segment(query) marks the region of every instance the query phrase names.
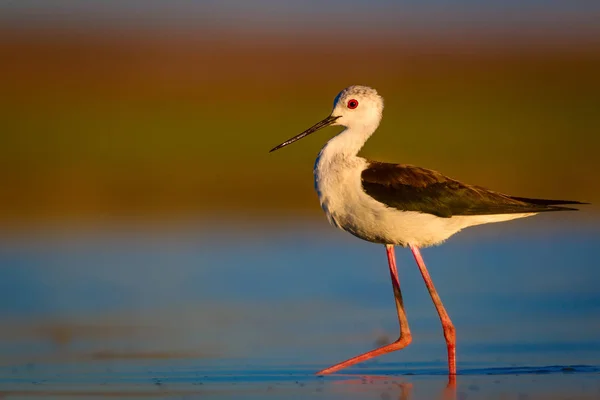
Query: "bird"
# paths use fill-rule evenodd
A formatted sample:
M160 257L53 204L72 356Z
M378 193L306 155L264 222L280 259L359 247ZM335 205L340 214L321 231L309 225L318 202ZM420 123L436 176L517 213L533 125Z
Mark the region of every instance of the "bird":
M384 100L374 88L354 84L344 89L335 97L330 115L301 133L272 148L270 152L276 151L329 126L341 126L345 129L329 140L321 150L314 164L314 185L322 208L329 222L334 226L366 241L385 245L390 276L392 283L400 332L396 341L321 370L317 375L325 375L384 354L403 349L411 343L412 338L405 311L395 257L395 246L408 247L411 251L440 319L447 348L448 376L456 376L456 330L436 290L421 254L421 248L437 245L467 227L528 217L544 212L578 210L565 205L586 204L578 201L539 199L513 196L458 181L433 170L407 164L395 164L369 160L358 156L359 151L376 130L382 119Z

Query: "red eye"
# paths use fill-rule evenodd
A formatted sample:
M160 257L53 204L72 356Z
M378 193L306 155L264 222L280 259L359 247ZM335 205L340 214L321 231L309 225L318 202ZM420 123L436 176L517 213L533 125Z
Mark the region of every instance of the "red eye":
M347 106L350 109L354 109L358 107L358 101L354 99L352 99L348 101Z

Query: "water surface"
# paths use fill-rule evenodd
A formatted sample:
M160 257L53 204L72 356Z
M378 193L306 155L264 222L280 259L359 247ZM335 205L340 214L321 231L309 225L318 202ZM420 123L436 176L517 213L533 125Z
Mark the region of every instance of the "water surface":
M7 396L123 396L261 398L266 396L285 398L429 398L446 395L445 346L437 315L408 250L397 249L401 283L414 341L408 348L349 369L333 377L318 378L312 374L319 369L396 338L398 329L383 247L357 240L320 222L283 222L266 227L206 224L158 230L137 228L46 232L3 239L0 249L0 318L0 389ZM596 398L600 392L600 271L595 257L600 243L600 231L594 223L581 224L569 217L557 221L543 217L506 224L506 228L480 227L465 231L439 247L422 251L439 292L457 328L459 381L456 395L463 398Z

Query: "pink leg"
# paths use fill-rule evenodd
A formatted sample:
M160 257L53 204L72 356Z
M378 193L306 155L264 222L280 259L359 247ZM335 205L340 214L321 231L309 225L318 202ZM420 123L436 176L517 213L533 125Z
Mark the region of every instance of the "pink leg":
M423 278L440 318L447 346L448 356L448 363L450 380L449 384L452 384L455 378L456 372L456 353L455 346L456 340L455 329L451 320L443 305L441 300L435 288L419 250L417 246L409 245Z
M317 375L323 375L335 372L347 367L387 353L402 349L408 345L412 339L407 320L404 308L396 265L393 245L386 245L389 268L393 287L396 306L400 328L400 337L393 343L389 344L339 363L318 372Z

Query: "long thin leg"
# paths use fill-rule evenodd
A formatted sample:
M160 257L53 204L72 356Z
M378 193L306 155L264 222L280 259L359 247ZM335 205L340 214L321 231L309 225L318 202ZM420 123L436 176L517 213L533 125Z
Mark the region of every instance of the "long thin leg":
M400 328L400 337L394 342L363 354L334 365L318 372L317 375L323 375L332 373L352 365L365 361L374 357L401 349L409 345L412 340L404 307L396 265L394 249L393 245L386 245L386 249L390 274L392 282L397 312Z
M417 246L409 245L423 278L440 318L447 346L449 372L451 384L456 374L456 349L455 345L456 341L455 328L448 314L445 309L439 296L435 288L419 250Z

